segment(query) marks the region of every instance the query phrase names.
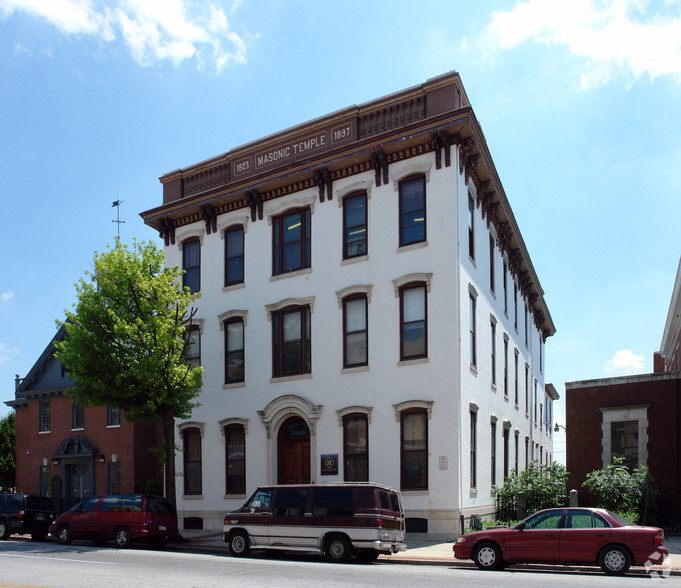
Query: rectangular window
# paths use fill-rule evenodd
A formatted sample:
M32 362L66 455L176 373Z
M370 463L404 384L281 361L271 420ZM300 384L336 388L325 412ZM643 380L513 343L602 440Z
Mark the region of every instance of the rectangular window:
M191 495L202 494L202 463L201 440L201 433L198 428L184 429L183 439L184 443L184 495Z
M516 475L518 475L519 471L518 472L519 462L519 433L520 432L516 431L514 437L515 452L514 469Z
M526 435L525 440L525 469L527 469L529 465L529 457L530 459L529 452L529 439Z
M490 290L494 295L495 289L495 242L494 238L490 233L489 240L489 252L490 274Z
M189 289L192 293L200 291L200 243L199 239L191 239L183 243L183 286Z
M273 377L279 377L300 374L311 373L311 363L310 310L309 306L289 308L272 314L273 336Z
M509 464L510 458L509 454L510 446L510 429L504 427L503 434L503 449L504 453L503 460L503 469L504 481L509 475Z
M228 384L241 382L245 382L244 355L244 326L242 317L238 317L224 321L225 343L225 383Z
M120 415L120 409L114 407L108 406L107 409L107 426L120 426L121 422Z
M526 348L528 347L529 343L529 330L528 311L528 307L526 302L524 305L524 332L525 344Z
M475 258L475 239L474 226L475 204L472 194L469 191L468 196L468 248L469 256L474 262Z
M503 264L503 286L504 308L504 313L508 318L508 302L507 279L507 273L508 273L506 261L504 259Z
M72 430L83 429L84 427L84 407L72 403Z
M526 362L525 367L525 413L526 417L529 416L529 366Z
M400 246L404 246L414 243L422 242L426 240L426 211L425 188L425 176L418 176L409 178L400 182L399 187L400 238L399 242Z
M188 345L185 357L188 363L195 367L201 366L201 347L200 326L189 326L185 332L185 336L187 337Z
M39 401L39 432L49 432L51 429L51 414L50 399L44 399Z
M470 334L469 338L470 348L470 365L475 368L477 364L476 333L476 299L471 293L469 300L469 319L470 323L469 330Z
M46 497L51 497L51 466L41 466L41 488L40 495ZM56 498L61 498L60 496Z
M534 379L534 386L533 407L533 415L534 425L536 428L537 424L537 381L538 380Z
M226 489L225 494L245 494L246 490L246 480L245 471L246 467L245 454L245 433L243 425L239 424L233 424L225 427L224 431L225 435L226 454Z
M401 489L428 489L428 469L427 465L428 445L427 415L425 410L420 409L412 411L402 411L401 416Z
M494 486L496 485L496 425L496 421L491 421L490 425L491 425L490 429L491 435L490 441L491 471L491 485Z
M504 396L507 400L508 398L508 360L509 342L508 338L504 335L504 370L503 381Z
M121 493L121 462L115 461L117 462L108 462L108 477L107 486L109 494L116 494Z
M632 469L639 465L639 453L638 451L639 443L638 439L639 425L638 421L615 421L611 422L611 456L624 458L624 465Z
M423 357L427 357L427 312L426 285L407 285L400 289L401 344L400 355L401 360Z
M540 359L539 364L540 374L543 374L543 339L541 335L539 338L539 345Z
M477 480L476 448L477 440L477 412L473 411L470 411L470 487L475 489Z
M366 193L360 193L355 195L347 196L343 199L343 259L349 259L367 254L367 197Z
M491 322L491 373L492 385L496 387L496 324L493 319Z
M352 414L343 417L343 443L344 465L344 480L348 482L353 481L369 481L368 448L368 420L366 414Z
M273 275L278 275L302 269L311 267L310 209L298 209L287 213L273 219Z
M514 392L515 406L518 407L519 405L519 354L517 348L514 351Z
M518 330L518 288L516 283L514 281L514 328L517 334Z
M225 247L225 280L224 285L228 286L244 282L244 231L243 226L236 226L226 230L224 235Z
M368 344L367 321L367 296L359 296L343 299L344 351L344 367L348 367L363 366L368 364Z

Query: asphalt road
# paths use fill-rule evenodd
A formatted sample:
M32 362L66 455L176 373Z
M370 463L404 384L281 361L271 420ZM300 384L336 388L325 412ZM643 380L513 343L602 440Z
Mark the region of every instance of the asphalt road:
M590 587L605 586L615 587L638 586L645 582L649 585L654 579L638 576L615 578L596 573L514 571L490 572L444 566L415 565L386 563L364 564L329 564L321 557L307 556L287 556L277 559L264 556L241 559L220 555L158 551L142 547L121 550L110 547L98 548L87 542L76 542L68 547L52 542L38 543L15 538L0 542L0 587L85 588L112 586L129 588L142 587L203 588L231 586L247 587L252 586L315 588L322 586L376 587L381 586L419 588L426 586L455 585L485 587L573 586L580 587L588 583ZM664 586L681 585L681 577L664 578Z

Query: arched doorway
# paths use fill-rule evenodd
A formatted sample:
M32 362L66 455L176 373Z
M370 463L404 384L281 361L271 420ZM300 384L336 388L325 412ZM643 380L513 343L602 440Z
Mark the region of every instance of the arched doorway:
M310 483L310 430L305 420L296 416L286 420L280 428L278 436L278 484L295 484Z

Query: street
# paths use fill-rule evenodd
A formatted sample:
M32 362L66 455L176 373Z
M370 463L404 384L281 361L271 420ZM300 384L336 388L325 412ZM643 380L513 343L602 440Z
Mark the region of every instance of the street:
M62 546L52 541L38 543L20 539L0 542L0 587L68 588L109 586L142 587L158 586L187 587L238 586L302 587L337 586L413 586L474 585L481 587L512 586L583 586L586 581L592 586L635 586L657 580L640 575L632 575L621 578L608 577L594 570L593 574L570 572L542 572L512 569L501 572L483 572L473 568L464 569L451 566L380 563L368 565L356 563L342 565L328 563L321 557L288 555L277 558L262 556L240 559L227 556L152 550L141 546L121 551L110 546L99 548L87 542L75 542L70 546ZM681 577L673 576L664 579L665 585L681 585Z

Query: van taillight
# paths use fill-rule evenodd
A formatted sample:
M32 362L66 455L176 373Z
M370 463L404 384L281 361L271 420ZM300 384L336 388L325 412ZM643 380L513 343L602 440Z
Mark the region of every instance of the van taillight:
M24 519L25 510L20 510L18 514L18 519L20 520Z
M383 527L383 520L379 518L377 522L377 527L378 529L382 529Z
M656 544L661 545L664 543L664 532L661 530L657 532L655 536L654 541Z

